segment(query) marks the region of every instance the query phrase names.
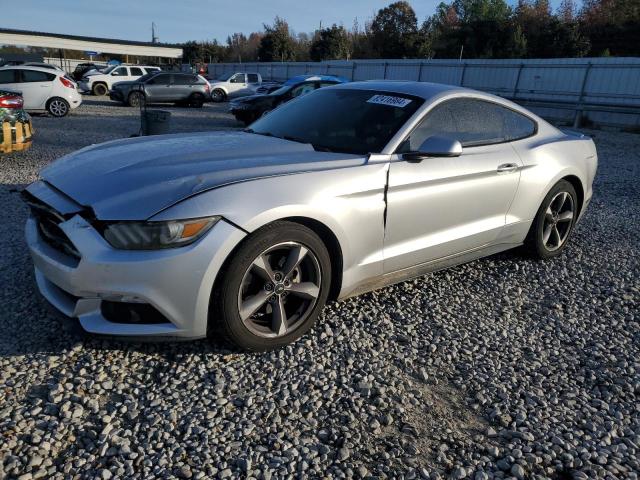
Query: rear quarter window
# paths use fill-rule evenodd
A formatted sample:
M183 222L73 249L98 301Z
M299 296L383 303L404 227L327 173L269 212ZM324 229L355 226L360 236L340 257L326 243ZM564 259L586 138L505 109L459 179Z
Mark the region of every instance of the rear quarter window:
M26 83L37 82L47 82L55 80L56 75L40 71L32 70L21 70L22 82Z

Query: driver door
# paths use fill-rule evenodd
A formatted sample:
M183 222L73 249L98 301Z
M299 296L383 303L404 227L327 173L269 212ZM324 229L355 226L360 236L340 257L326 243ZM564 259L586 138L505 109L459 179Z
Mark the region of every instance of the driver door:
M469 98L458 98L443 102L429 111L419 126L400 147L399 151L417 151L426 138L436 135L460 140L464 148L460 157L433 157L414 163L402 159L401 153L390 165L388 188L384 252L384 272L389 273L482 247L497 240L505 224L507 213L518 188L522 163L505 134L502 107L496 104Z
M229 79L228 95L231 99L236 96L240 96L248 92L248 88L246 80L246 75L242 73L238 73Z

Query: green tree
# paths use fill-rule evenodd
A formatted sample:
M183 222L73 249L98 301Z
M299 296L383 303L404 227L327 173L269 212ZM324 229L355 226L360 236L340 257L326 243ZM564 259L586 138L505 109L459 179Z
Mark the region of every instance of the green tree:
M409 58L415 56L416 52L416 44L418 31L417 24L417 19L414 10L407 1L398 1L378 11L371 24L371 31L373 48L377 56L384 58Z
M319 61L341 59L348 59L350 55L350 43L347 31L344 27L333 24L330 28L326 28L319 31L316 36L310 47L310 56L312 61Z
M295 60L296 46L295 42L290 32L287 22L279 17L276 17L273 25L264 25L265 33L261 40L258 52L259 60L268 62L272 61L280 61L282 62Z
M601 56L606 52L615 56L640 56L640 0L585 0L579 16L580 33L590 39L590 55Z

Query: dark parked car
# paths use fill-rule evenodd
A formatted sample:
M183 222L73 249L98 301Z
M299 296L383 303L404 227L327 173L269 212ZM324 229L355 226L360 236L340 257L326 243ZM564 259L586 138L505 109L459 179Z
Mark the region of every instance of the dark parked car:
M109 93L110 99L134 106L139 106L143 99L148 103L176 103L201 108L210 95L210 86L207 80L198 74L184 73L153 72L145 75L134 81L119 82L115 83Z
M106 66L105 64L101 64L97 63L88 62L86 63L81 63L77 65L71 75L75 81L80 81L85 74L91 70L105 68Z
M270 82L263 82L260 87L257 88L255 93L258 94L268 94L282 87L284 83L272 81Z
M280 105L292 99L309 93L319 88L349 82L346 78L330 75L302 75L290 79L278 89L268 94L261 94L238 98L231 101L229 111L240 121L248 125L268 112Z

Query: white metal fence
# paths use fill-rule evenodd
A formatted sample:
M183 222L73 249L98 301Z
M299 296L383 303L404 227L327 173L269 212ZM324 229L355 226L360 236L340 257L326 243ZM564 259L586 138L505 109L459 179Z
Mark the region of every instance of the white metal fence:
M296 75L309 74L329 74L342 76L354 81L378 79L408 80L443 83L468 87L493 93L528 105L542 115L560 121L579 124L585 118L596 124L623 126L640 128L640 58L628 58L532 59L514 60L357 60L353 61L268 63L222 63L209 65L209 75L215 77L235 71L259 72L264 79L281 81Z

